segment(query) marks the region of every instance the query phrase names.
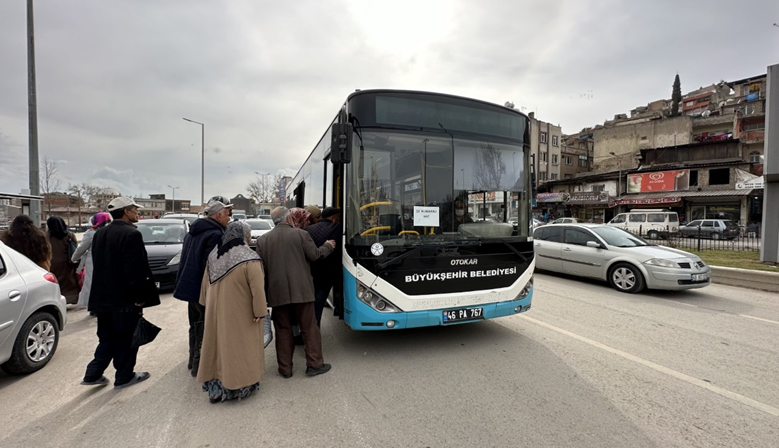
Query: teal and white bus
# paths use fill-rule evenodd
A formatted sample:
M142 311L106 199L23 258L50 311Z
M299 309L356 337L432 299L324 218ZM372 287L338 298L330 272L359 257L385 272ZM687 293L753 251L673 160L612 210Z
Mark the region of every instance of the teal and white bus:
M527 311L531 306L535 260L532 239L529 127L528 117L515 110L482 101L428 92L373 90L352 93L292 181L285 186L287 207L332 206L342 209L341 274L330 296L335 314L354 330L382 330L456 324L506 316Z

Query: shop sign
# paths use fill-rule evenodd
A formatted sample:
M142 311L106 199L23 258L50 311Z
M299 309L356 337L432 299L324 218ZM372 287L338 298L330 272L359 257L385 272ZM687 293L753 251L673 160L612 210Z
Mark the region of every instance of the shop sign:
M567 202L570 198L570 194L563 192L554 192L550 193L538 193L536 197L537 202L553 203L558 202Z
M570 201L574 201L582 203L609 203L609 197L607 193L603 192L575 192L571 194Z
M737 190L764 189L764 176L760 176L741 182L736 182L735 186Z
M632 199L628 198L615 201L615 205L626 204L655 204L676 203L681 201L681 197L664 197L662 198L640 198Z
M631 193L652 192L671 191L689 190L689 169L665 171L647 173L631 174L627 176L628 181L627 192Z
M496 198L496 192L494 191L488 191L490 192L482 193L476 193L470 194L468 195L469 201L482 201L486 199L487 200L495 200Z

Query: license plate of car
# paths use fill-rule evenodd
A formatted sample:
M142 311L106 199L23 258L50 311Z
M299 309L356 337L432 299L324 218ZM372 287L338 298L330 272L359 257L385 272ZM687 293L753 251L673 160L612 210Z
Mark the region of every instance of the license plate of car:
M709 279L709 274L707 273L700 273L698 274L691 274L691 281L704 281Z
M443 323L449 323L458 322L472 320L483 319L483 308L467 308L465 309L448 310L443 312Z
M155 285L157 289L160 289L160 282L155 282Z

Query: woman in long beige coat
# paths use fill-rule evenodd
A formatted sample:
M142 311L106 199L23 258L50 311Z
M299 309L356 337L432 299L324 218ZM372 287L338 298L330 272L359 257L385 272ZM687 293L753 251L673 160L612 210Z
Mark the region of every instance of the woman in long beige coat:
M247 223L236 221L228 225L222 239L209 255L206 269L201 288L200 304L205 306L204 333L197 379L203 383L203 390L208 392L211 404L227 400L245 398L258 389L264 370L264 352L262 319L268 314L264 288L264 273L259 255L247 246L252 233Z

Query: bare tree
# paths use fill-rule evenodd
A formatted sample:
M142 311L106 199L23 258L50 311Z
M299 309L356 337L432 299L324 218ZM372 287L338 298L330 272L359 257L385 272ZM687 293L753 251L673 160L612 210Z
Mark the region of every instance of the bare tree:
M97 196L101 190L101 188L97 186L88 184L82 182L81 187L84 193L84 197L86 202L88 206L90 205L94 205Z
M502 152L490 144L482 145L476 153L475 168L475 176L479 189L487 191L501 190L501 179L507 170L506 164L502 160Z
M40 169L40 189L46 205L49 216L51 215L51 194L61 189L61 182L58 177L59 169L57 161L44 156Z
M265 175L263 176L258 176L255 181L250 182L247 186L247 192L250 198L254 200L256 204L265 203L272 203L277 201L280 189L281 177L280 175Z

